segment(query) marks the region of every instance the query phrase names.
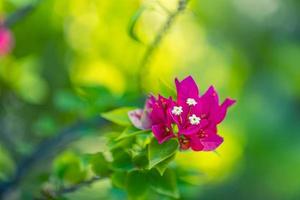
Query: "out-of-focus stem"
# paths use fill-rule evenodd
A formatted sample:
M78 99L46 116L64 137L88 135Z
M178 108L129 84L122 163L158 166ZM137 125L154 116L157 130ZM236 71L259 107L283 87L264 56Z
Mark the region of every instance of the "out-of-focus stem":
M36 1L30 4L26 5L23 7L17 10L13 13L8 16L5 20L3 24L4 26L9 27L13 26L15 24L19 21L22 20L30 14L39 4L42 0L36 0Z
M138 88L141 93L143 92L143 87L142 82L143 84L143 78L149 71L148 66L151 59L157 48L160 44L166 34L169 30L170 28L173 24L178 15L182 13L185 9L189 0L179 0L177 8L174 12L170 13L166 21L162 27L158 32L151 44L148 46L146 50L139 66L138 77Z

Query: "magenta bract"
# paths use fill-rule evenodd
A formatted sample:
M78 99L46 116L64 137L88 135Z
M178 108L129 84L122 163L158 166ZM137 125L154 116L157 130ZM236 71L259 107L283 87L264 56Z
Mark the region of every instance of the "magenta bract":
M191 76L189 76L181 81L175 78L175 82L177 93L177 100L175 101L171 98L166 98L159 95L158 98L151 96L147 99L144 110L136 110L129 112L129 117L135 127L142 129L151 129L158 142L162 143L173 137L177 137L180 144L180 148L183 150L190 148L195 151L212 151L222 144L223 138L217 134L217 125L223 121L226 115L228 107L234 104L236 100L227 99L220 105L218 95L213 86L209 87L207 91L203 95L199 95L199 91L197 85ZM176 133L173 128L177 125Z
M11 33L8 29L0 25L0 56L3 56L9 53L11 50L13 46L13 37Z

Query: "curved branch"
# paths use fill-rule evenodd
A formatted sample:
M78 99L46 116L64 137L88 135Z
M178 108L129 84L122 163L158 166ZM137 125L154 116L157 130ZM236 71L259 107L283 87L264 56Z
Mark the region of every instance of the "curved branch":
M92 118L84 121L80 121L64 129L57 134L52 138L43 142L39 145L37 147L30 155L22 160L18 165L15 174L10 181L0 183L0 199L10 190L18 186L21 182L25 175L32 171L36 166L38 164L42 162L51 158L62 150L69 144L73 141L77 139L81 136L83 131L89 129L95 129L103 126L109 123L109 122L102 118L97 116L97 117Z
M185 9L189 0L179 0L178 3L177 10L172 13L170 13L165 23L162 27L158 32L151 44L148 47L145 52L140 64L138 74L139 91L141 92L143 91L142 84L142 79L144 75L148 73L147 64L148 66L149 62L155 51L161 42L168 31L169 31L175 20Z
M12 26L22 19L27 16L38 6L41 1L42 0L36 0L35 2L27 5L19 9L7 17L4 22L3 25L7 27L11 27Z

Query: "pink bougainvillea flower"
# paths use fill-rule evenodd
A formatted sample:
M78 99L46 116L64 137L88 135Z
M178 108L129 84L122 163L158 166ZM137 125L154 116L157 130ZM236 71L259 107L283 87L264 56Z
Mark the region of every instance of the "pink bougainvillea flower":
M181 107L183 112L179 113L171 113L172 116L179 129L178 135L181 137L184 143L183 148L189 147L196 151L210 151L214 150L223 142L223 138L217 135L217 124L221 123L225 116L227 111L228 107L234 104L235 100L226 99L220 106L217 93L212 86L206 91L204 95L198 97L199 93L198 88L194 80L190 76L180 82L176 79L175 81L177 89L177 96L178 94L177 104L173 108ZM191 91L187 91L190 87Z
M0 25L0 56L3 56L9 53L11 50L13 46L13 37L10 31L5 27L1 25L1 22Z
M189 76L181 81L175 78L175 82L177 93L177 99L175 102L170 98L165 98L159 95L157 99L151 95L146 103L144 110L136 110L129 113L132 123L138 128L143 129L152 127L151 128L157 140L161 143L173 137L177 137L182 151L190 148L195 151L213 151L222 144L223 138L217 134L217 125L223 121L226 115L228 107L229 107L235 103L235 101L228 98L221 104L219 104L219 96L212 85L201 97L196 83L191 76ZM173 127L177 127L174 132Z
M172 129L172 122L171 116L167 113L169 108L172 103L173 102L171 98L165 98L159 95L157 99L153 96L152 95L147 99L144 110L138 109L129 112L128 114L130 119L132 123L136 128L143 129L152 129L152 131L154 135L157 139L159 143L162 143L167 140L175 136Z

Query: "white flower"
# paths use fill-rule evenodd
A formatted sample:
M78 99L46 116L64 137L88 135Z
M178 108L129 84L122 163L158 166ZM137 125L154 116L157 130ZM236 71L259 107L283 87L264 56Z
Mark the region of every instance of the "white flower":
M197 117L194 113L193 115L189 117L189 120L192 125L198 125L199 124L201 119L199 118L201 117Z
M192 98L188 98L186 101L186 103L190 106L195 106L197 104L196 100Z
M181 106L174 106L172 110L172 114L177 115L179 116L183 111Z

